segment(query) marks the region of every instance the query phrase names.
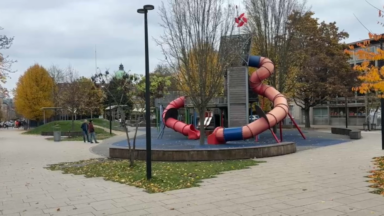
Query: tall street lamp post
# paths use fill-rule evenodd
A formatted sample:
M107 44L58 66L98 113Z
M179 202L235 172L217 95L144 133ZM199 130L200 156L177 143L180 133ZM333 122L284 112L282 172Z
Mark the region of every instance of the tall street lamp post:
M150 83L149 70L148 37L148 28L147 15L149 10L154 10L154 6L152 5L144 5L143 8L137 10L138 13L143 14L144 14L144 18L145 44L145 73L146 81L145 79L146 89L145 97L146 115L146 163L147 179L150 180L152 176L151 152L151 131L150 110L150 89L149 91Z
M384 114L383 116L384 112L384 99L382 94L380 99L381 105L381 138L382 150L384 150ZM379 62L378 60L379 72L382 66L383 68L383 62L381 59ZM383 50L383 41L381 38L380 43L380 49ZM368 117L369 119L369 114Z
M109 106L109 115L110 113L109 123L110 135L112 135L112 109L110 100L108 98Z

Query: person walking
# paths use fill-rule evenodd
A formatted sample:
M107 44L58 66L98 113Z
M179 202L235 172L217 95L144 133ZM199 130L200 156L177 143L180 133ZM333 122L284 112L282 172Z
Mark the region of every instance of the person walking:
M83 133L83 137L84 143L89 142L90 142L89 139L88 131L88 127L87 120L84 120L83 125L82 123L81 128Z
M95 143L98 143L96 139L95 131L92 120L90 120L88 126L88 128L90 136L90 143L94 143L93 142L94 139Z

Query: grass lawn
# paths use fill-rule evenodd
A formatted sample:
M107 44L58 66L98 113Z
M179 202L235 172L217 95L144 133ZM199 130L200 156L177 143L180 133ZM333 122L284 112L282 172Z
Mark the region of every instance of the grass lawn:
M372 192L372 193L384 195L384 157L376 157L372 159L374 164L375 165L374 170L370 171L371 174L367 177L371 179L367 181L371 183L374 184L369 187L374 188L376 189Z
M110 125L109 120L104 119L100 119L96 118L94 119L92 119L94 124L95 125L109 129ZM112 130L120 131L124 131L122 127L121 127L119 122L117 121L112 121Z
M199 183L204 179L215 177L225 171L244 169L250 166L256 165L261 162L250 160L222 161L200 162L152 162L153 178L149 181L146 180L146 168L145 161L136 161L136 165L132 168L129 167L129 160L92 159L90 160L50 165L47 169L54 170L60 170L67 174L84 175L87 177L104 177L104 179L142 188L149 193L154 193L180 189L199 186Z
M72 121L68 120L69 121L56 121L48 123L28 131L23 134L29 134L40 135L42 131L43 132L52 132L57 130L58 127L60 131L65 132L72 131ZM101 140L104 139L114 136L115 134L110 135L109 132L108 132L103 129L99 128L95 128L96 136L96 138ZM74 121L74 128L73 132L81 132L81 127L80 129L82 122L80 121ZM80 141L84 139L81 137L72 137L70 138L63 138L63 140L70 141ZM49 140L53 140L53 138L51 137L47 139Z

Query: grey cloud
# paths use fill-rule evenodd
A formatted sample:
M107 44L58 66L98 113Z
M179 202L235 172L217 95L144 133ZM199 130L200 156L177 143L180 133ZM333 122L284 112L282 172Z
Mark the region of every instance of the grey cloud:
M2 1L1 6L2 4L2 8L10 9L15 10L24 10L22 11L32 10L36 11L49 9L54 8L62 7L75 2L79 2L76 0L57 1L41 0L26 1L24 0L13 0L11 1Z
M110 69L112 71L117 70L120 63L124 64L125 68L133 73L144 73L144 30L143 16L135 11L144 5L139 1L117 0L65 0L61 1L53 0L1 0L0 15L0 26L6 29L0 33L15 37L14 45L9 50L5 50L5 54L9 54L11 58L19 61L12 67L19 72L10 75L12 79L5 86L9 88L13 88L19 76L34 63L38 63L48 68L53 64L63 68L72 65L82 76L90 76L95 72L94 47L97 46L97 64L100 70ZM346 41L354 41L367 38L367 32L353 16L354 12L364 24L375 32L381 32L382 28L376 24L378 19L376 10L363 1L349 0L314 0L308 2L312 7L316 17L327 22L336 21L339 27L350 33L350 38ZM150 12L148 16L150 39L150 65L151 69L164 59L160 49L153 40L161 35L163 31L159 25L160 17L157 10ZM155 5L155 9L160 7L161 0L148 0L144 3Z
M144 16L135 11L144 5L138 1L108 0L69 0L63 1L41 0L3 0L0 10L0 25L6 29L0 33L15 37L14 44L10 50L3 51L18 62L13 65L13 69L19 71L14 74L10 74L11 78L5 87L13 88L19 76L34 63L38 63L48 68L52 64L64 68L71 64L81 75L88 76L94 74L95 66L94 54L95 44L97 47L98 65L101 70L109 69L113 71L117 69L120 62L125 65L126 70L130 70L134 73L144 73ZM150 41L150 63L152 69L163 57L160 50L152 39L157 37L163 32L159 27L159 14L154 11L148 14ZM145 3L154 4L157 9L160 1L151 0Z

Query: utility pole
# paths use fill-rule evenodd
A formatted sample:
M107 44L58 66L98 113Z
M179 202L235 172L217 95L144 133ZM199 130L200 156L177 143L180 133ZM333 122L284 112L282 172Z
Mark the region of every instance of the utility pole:
M384 115L383 117L384 110L384 99L382 94L380 99L381 105L381 138L382 150L384 150L384 126L383 128L384 124ZM379 68L378 66L379 72L382 66L383 66L382 61L383 60L379 60L378 62ZM380 49L383 50L383 41L384 40L380 39Z

